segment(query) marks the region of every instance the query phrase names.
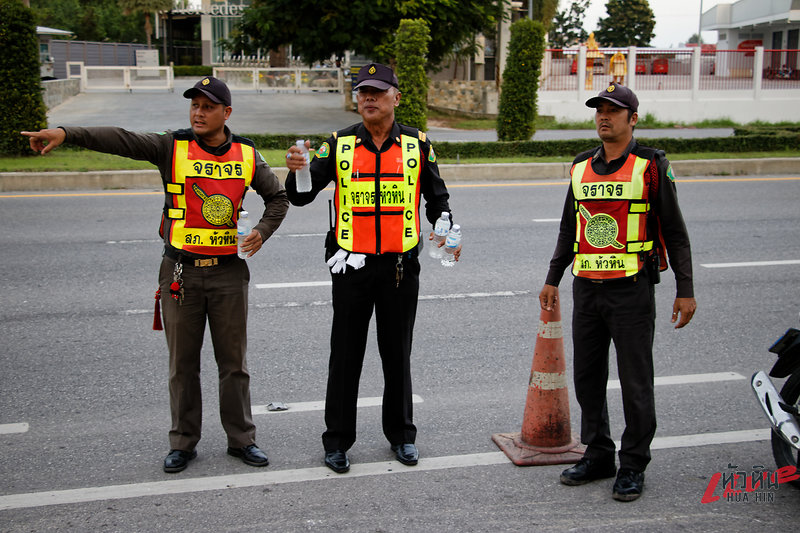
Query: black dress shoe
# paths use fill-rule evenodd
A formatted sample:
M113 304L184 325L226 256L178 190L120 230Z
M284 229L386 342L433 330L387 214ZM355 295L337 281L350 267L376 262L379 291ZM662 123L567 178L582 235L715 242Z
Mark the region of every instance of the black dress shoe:
M341 450L335 450L330 452L326 452L325 459L324 458L325 465L337 473L344 473L349 471L350 465L349 460L345 452Z
M616 470L615 462L613 458L602 460L581 458L578 463L562 472L560 478L562 484L573 486L581 485L596 480L615 476Z
M644 483L644 472L640 472L629 469L625 469L621 468L618 474L613 487L612 497L616 500L626 502L636 500L642 494Z
M403 443L405 444L392 445L391 448L395 453L397 460L405 465L412 466L418 463L419 454L416 446L412 443Z
M172 449L164 460L163 471L169 473L176 473L184 470L187 466L189 461L196 458L197 454L196 450L188 451Z
M228 447L227 452L229 455L240 458L246 464L257 467L263 467L268 465L269 461L265 453L258 448L255 444L253 444L240 448L234 448Z

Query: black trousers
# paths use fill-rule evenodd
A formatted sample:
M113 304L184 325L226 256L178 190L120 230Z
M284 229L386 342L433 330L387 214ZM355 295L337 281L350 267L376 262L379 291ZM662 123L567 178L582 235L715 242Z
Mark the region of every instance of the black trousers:
M601 283L577 277L573 283L574 310L572 322L574 353L574 383L576 396L581 408L581 441L588 446L584 457L591 459L614 457L615 446L611 437L606 394L610 341L613 340L617 355L617 365L621 383L625 425L619 453L620 467L644 471L650 460L650 446L656 430L656 418L653 381L654 377L652 350L655 318L654 286L650 283L645 270L633 277Z
M403 275L398 287L396 276L398 254L383 254L378 256L368 255L364 266L356 271L349 265L344 273L332 274L333 319L325 411L326 430L322 436L325 451L348 450L356 440L357 397L366 346L369 323L374 309L376 318L378 348L381 359L384 381L382 412L383 433L391 444L415 443L416 429L413 423L412 386L410 367L410 358L419 287L419 263L416 257L403 256Z

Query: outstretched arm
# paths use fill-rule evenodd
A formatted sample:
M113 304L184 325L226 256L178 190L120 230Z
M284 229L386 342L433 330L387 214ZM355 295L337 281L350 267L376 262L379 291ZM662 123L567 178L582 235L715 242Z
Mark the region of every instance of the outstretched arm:
M44 129L34 132L22 131L21 134L28 137L31 149L36 152L44 155L64 142L66 135L65 131L60 128L54 128L52 129Z

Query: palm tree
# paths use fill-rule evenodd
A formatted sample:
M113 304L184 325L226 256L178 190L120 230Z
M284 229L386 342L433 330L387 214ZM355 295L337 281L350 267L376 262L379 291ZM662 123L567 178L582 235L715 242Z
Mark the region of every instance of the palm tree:
M123 10L124 15L128 15L141 12L145 14L145 32L147 36L147 47L151 49L151 38L152 32L151 13L159 11L165 11L170 10L173 6L173 0L118 0L119 5Z

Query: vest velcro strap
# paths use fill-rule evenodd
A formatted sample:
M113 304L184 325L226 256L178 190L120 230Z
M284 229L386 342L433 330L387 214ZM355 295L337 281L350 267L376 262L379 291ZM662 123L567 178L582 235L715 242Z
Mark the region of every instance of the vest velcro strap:
M184 191L183 183L167 183L166 188L166 192L169 194L173 194L182 195Z
M653 241L638 241L634 242L629 242L627 245L627 252L630 253L646 252L653 249Z
M640 201L632 200L630 203L629 213L647 213L649 210L649 204L646 200Z
M171 208L167 210L167 218L175 220L181 220L185 218L185 209L175 208Z

